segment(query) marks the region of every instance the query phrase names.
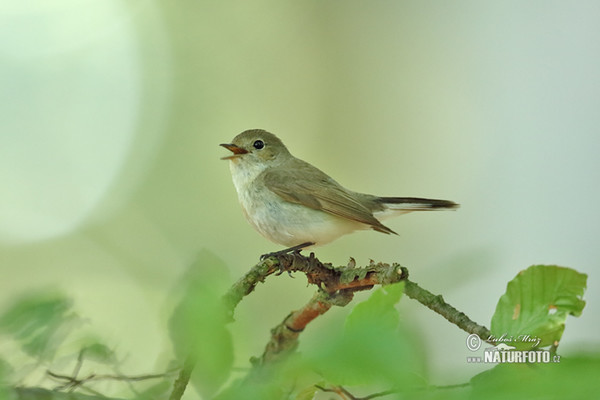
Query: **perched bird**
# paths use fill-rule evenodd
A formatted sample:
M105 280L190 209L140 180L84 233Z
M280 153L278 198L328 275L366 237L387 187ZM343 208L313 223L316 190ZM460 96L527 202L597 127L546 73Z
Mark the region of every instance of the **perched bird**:
M387 234L396 233L381 223L383 219L408 212L458 208L458 204L451 201L410 197L382 197L356 192L346 189L326 174L312 165L293 156L279 138L265 130L255 129L244 131L235 137L231 143L220 145L231 151L231 155L221 158L230 161L230 170L243 212L247 220L261 235L275 243L290 247L291 250L329 243L341 236L357 230L370 229Z

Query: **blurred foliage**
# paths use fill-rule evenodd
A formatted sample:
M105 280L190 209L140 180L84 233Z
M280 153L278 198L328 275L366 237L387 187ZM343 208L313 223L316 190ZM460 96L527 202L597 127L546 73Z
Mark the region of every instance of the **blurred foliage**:
M87 323L73 309L72 301L60 292L51 290L42 290L23 296L15 301L0 315L0 333L14 342L22 352L35 361L30 364L24 360L25 365L13 366L0 359L0 400L9 399L57 399L68 398L65 394L43 388L11 387L14 380L25 371L25 375L31 375L37 371L47 378L55 365L60 371L65 367L65 363L72 364L67 367L71 375L59 373L52 378L58 383L57 388L75 388L79 386L85 389L86 380L91 380L101 372L86 373L84 378L80 377L83 364L90 364L94 367L105 366L99 371L108 372L117 370L118 360L114 351L94 335L81 328ZM78 395L74 398L90 399L99 397L93 396Z
M173 385L172 380L166 379L159 382L148 387L144 390L140 392L135 396L136 400L156 400L165 398L168 398L170 392L171 392Z
M596 198L600 186L589 183L599 180L598 89L598 3L476 2L259 2L69 2L3 2L3 103L1 227L4 301L35 285L68 285L81 318L74 314L70 297L45 291L18 300L0 316L0 359L0 382L41 383L40 376L29 372L31 356L40 372L58 358L62 367L82 352L86 360L108 365L127 358L132 368L156 368L172 356L158 310L189 256L202 244L225 254L237 272L249 255L270 250L242 219L218 144L249 127L264 127L282 134L292 150L355 189L394 195L438 195L462 201L464 210L454 216L410 216L402 221L401 241L364 233L319 251L328 259L382 257L422 266L418 280L438 282L447 294L463 296L471 313L488 316L497 298L488 294L503 265L517 265L537 252L549 259L566 260L591 272L597 262L598 212L573 205L561 194L574 192L580 198ZM290 382L306 399L316 392L313 382L327 384L305 357L292 359L275 371L265 371L262 385L227 384L232 346L218 309L217 295L194 293L212 288L201 281L207 264L189 273L170 297L179 299L169 330L180 361L194 348L202 349L194 380L200 391L211 392L218 386L241 387L237 398L287 396ZM503 366L473 385L478 398L508 391L518 377L576 393L594 382L590 371L597 371L596 356L558 365L550 383L537 375L526 375L519 366ZM503 320L491 324L494 332L520 329L512 318L517 297L547 285L522 281L497 305ZM565 316L583 306L570 294L554 315L540 307L538 325L549 339L561 336ZM381 315L386 337L364 332L370 346L410 351L381 342L403 336L404 321ZM245 314L267 331L259 319L289 306L270 291ZM597 318L588 316L574 337L596 341ZM143 398L159 398L170 388L169 378L137 393ZM465 368L464 362L435 351L440 368ZM255 330L235 350L236 356L264 339ZM77 342L76 329L91 319L95 330ZM347 374L328 373L330 381L355 382L350 365ZM463 396L464 391L423 391L433 397ZM321 331L323 352L335 353L329 338L330 332ZM349 324L340 339L351 342L360 332ZM426 363L426 356L417 353L411 362L417 371ZM121 346L117 354L101 341L106 335ZM27 391L29 398L41 398L43 391ZM385 322L398 325L398 332L389 331ZM463 347L451 340L443 349ZM221 352L222 363L209 365ZM456 216L458 224L442 222ZM456 254L468 256L451 263Z
M500 364L491 369L471 378L472 394L471 398L502 399L508 398L515 399L530 399L534 398L555 399L575 399L594 398L600 391L600 382L597 377L600 370L600 353L595 353L579 356L563 357L559 363L541 364Z
M219 400L240 398L257 399L297 399L330 398L336 394L324 393L315 384L328 391L347 390L355 395L354 390L365 396L376 393L382 388L386 389L385 398L428 398L432 399L493 398L530 398L540 394L542 398L577 398L597 388L597 381L594 377L600 364L600 357L594 354L583 357L563 358L563 362L548 364L501 364L473 378L471 382L463 385L443 387L433 386L427 381L425 359L417 341L403 329L403 322L395 307L402 295L403 283L379 288L365 301L355 305L346 320L343 332L337 335L329 333L315 346L277 366L271 366L244 379L239 379L220 394ZM544 316L537 315L527 326L533 330L530 336L545 332L539 328L554 323L564 324L566 312L560 321L552 314L548 313L547 301L572 311L571 315L580 315L585 304L581 299L585 285L585 276L571 269L552 266L534 266L518 274L501 300L495 318L505 317L507 312L511 321L515 308L503 305L504 299L515 300L517 292L537 308L544 302L546 311ZM527 316L531 307L528 302L520 308ZM515 293L516 286L521 288Z
M81 349L80 357L84 357L89 360L93 360L100 363L108 364L112 364L117 362L116 356L113 350L104 344L97 341L93 341L92 343L85 347Z
M176 290L180 301L176 306L169 322L169 328L177 357L182 361L188 357L195 361L195 366L192 376L192 382L197 390L204 396L210 396L221 386L228 377L233 363L233 344L230 332L225 325L229 321L226 307L222 299L226 286L229 282L225 263L207 250L202 250L184 275Z
M7 334L20 345L22 351L38 361L49 362L55 358L58 349L63 346L72 333L82 326L85 322L73 311L72 302L65 295L54 291L40 291L24 296L15 302L0 315L0 332ZM79 358L90 360L104 364L113 364L117 362L116 356L113 350L93 335L80 335L77 338Z
M321 392L315 385L342 385L392 388L404 391L409 391L426 386L424 359L417 342L404 327L400 317L395 307L402 295L404 283L400 283L383 287L374 291L368 299L356 305L347 317L343 331L338 334L328 332L317 345L278 364L256 367L247 378L237 380L219 395L218 400L245 398L243 399L302 399L313 398L314 393Z
M34 293L24 297L17 301L3 313L0 319L0 331L10 334L15 340L19 342L23 351L33 357L42 360L49 360L53 358L56 351L68 335L80 322L79 318L72 310L71 301L61 294L44 292L42 293Z
M326 335L318 345L307 351L306 357L311 368L319 372L327 381L337 385L368 385L379 384L389 388L400 388L407 389L426 385L423 358L417 342L404 327L395 306L401 298L404 284L400 283L379 288L365 301L356 305L346 319L343 332L339 335Z
M10 384L10 377L13 370L12 366L9 363L2 359L0 359L0 399L8 399L11 391Z
M587 276L572 269L555 266L536 265L522 271L512 280L508 283L506 292L499 301L491 323L491 332L497 338L505 337L514 339L509 344L520 349L528 349L532 347L532 343L518 339L526 336L536 337L542 340L539 344L533 343L538 347L543 347L558 343L564 330L567 315L580 316L586 303L582 299L586 286Z
M560 362L500 364L473 377L468 383L444 387L435 386L428 381L425 350L396 307L403 294L404 282L375 289L367 299L355 305L346 317L343 329L338 332L326 332L316 344L281 361L253 366L233 375L234 345L227 324L231 322L230 313L222 298L230 282L225 263L208 250L202 250L174 288L171 298L174 302L169 322L169 329L179 366L191 359L196 363L190 381L202 398L263 400L276 399L301 400L355 396L371 396L378 393L388 399L460 399L541 398L558 399L581 398L600 389L597 373L600 369L600 352L562 358ZM581 299L585 289L587 276L569 268L537 265L520 272L507 286L507 291L501 298L493 318L494 333L540 335L542 347L560 339L567 315L580 316L586 303ZM71 301L59 293L47 292L24 296L0 315L0 330L20 344L24 352L40 361L51 362L58 348L81 320L72 309ZM12 366L0 359L0 399L89 399L98 397L86 395L82 389L72 393L37 388L11 387ZM117 365L117 354L99 340L87 337L82 340L73 377L62 388L85 388L78 380L78 374L84 359L102 364ZM172 377L167 374L139 389L132 389L134 399L166 399L173 386ZM128 381L125 376L114 375L116 380Z

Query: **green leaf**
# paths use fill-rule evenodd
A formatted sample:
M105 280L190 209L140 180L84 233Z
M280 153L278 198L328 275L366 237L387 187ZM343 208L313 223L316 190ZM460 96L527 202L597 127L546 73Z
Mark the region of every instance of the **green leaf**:
M168 393L170 393L172 389L173 385L172 381L168 380L164 380L157 383L151 386L140 392L136 396L136 400L153 400L167 398Z
M367 326L375 329L389 331L397 328L400 320L399 315L394 306L398 303L402 295L404 286L404 282L385 286L373 292L369 298L365 301L356 305L348 316L345 325L346 332L351 332Z
M280 385L278 373L274 372L263 375L263 379L239 379L233 382L216 396L214 400L275 400L286 399L286 393L283 386Z
M13 372L13 368L9 363L4 360L0 358L0 399L11 399L10 394L11 390L10 379L9 379Z
M588 354L580 356L562 357L557 363L539 364L500 364L471 378L472 398L483 399L556 399L578 399L589 398L600 392L600 380L598 380L598 371L600 371L600 354Z
M83 349L84 353L84 358L93 360L100 363L109 364L116 363L116 356L113 350L112 350L107 346L97 341L88 345Z
M72 305L70 300L61 294L50 292L43 293L34 293L26 296L16 302L0 316L0 330L12 335L15 340L20 343L23 351L32 356L44 360L51 360L56 350L80 320L71 310Z
M305 351L305 356L312 368L334 385L382 385L386 387L401 387L407 390L424 384L423 376L424 368L422 364L424 357L420 352L420 347L408 328L401 321L395 306L402 294L404 285L402 281L401 283L385 286L373 292L367 300L356 305L347 317L343 333L339 335L330 333L323 336L323 340L317 345Z
M11 400L17 397L12 391L11 385L8 377L12 374L13 370L11 366L6 362L2 359L0 359L0 399L7 400Z
M263 364L259 366L255 366L242 378L235 379L225 388L218 393L214 400L253 400L308 399L312 399L308 393L313 384L321 378L311 370L300 353L294 353L276 362Z
M513 280L508 283L506 293L500 298L491 322L491 330L493 337L511 339L510 344L520 349L528 349L535 346L540 347L547 346L559 341L564 330L567 315L580 316L586 303L582 299L586 285L587 276L569 268L554 266L537 265L520 272ZM534 341L529 341L537 338L541 339L539 345Z
M319 389L318 389L316 385L313 384L299 391L294 398L294 400L310 400L314 399L315 395Z
M233 345L231 335L226 326L228 319L228 313L222 299L228 281L227 276L227 270L223 262L210 252L203 250L185 274L176 292L180 295L180 300L174 310L169 322L170 333L178 359L183 360L189 357L194 360L196 364L192 374L191 381L203 397L211 397L228 377L233 363Z

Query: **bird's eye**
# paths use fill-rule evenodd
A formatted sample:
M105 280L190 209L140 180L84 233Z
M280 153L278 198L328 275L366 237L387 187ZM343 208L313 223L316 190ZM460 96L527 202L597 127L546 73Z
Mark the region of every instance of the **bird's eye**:
M262 149L264 146L265 145L263 141L261 140L257 140L253 143L253 147L256 149Z

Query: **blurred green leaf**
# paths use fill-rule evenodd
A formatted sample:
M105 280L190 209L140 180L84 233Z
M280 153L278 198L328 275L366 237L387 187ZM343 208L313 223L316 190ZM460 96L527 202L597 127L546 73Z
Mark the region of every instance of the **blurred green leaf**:
M234 400L243 399L269 400L313 398L308 395L313 390L318 390L314 386L315 382L320 382L323 386L327 385L318 374L314 372L312 364L308 363L301 353L296 352L274 363L269 363L258 366L254 366L244 378L235 380L217 396L215 400Z
M98 362L106 364L111 364L116 362L116 356L113 350L112 350L107 346L99 342L95 342L90 344L83 348L83 355L85 359L89 359Z
M34 357L45 360L52 359L56 350L79 321L79 319L71 310L71 301L62 294L44 292L46 293L34 293L22 298L16 302L0 316L0 330L12 335L15 340L20 343L24 352Z
M228 314L222 299L225 288L228 283L227 270L223 262L207 250L203 250L187 271L177 289L181 299L175 308L169 322L170 333L177 355L180 360L190 357L196 362L191 381L202 395L208 397L215 393L229 375L233 360L233 345L231 335L225 325L228 321Z
M399 301L403 293L404 283L399 283L385 286L373 292L369 298L365 301L355 305L345 321L345 328L346 332L352 332L366 328L386 331L391 331L397 328L400 321L400 318L395 306Z
M278 374L274 371L269 371L272 373L266 373L262 379L256 379L249 381L245 379L239 379L235 381L215 397L215 400L277 400L286 399L284 388L280 383Z
M9 377L13 372L13 368L9 363L4 360L0 358L0 399L10 399L12 391L9 385Z
M13 371L13 369L11 365L3 359L0 358L0 383L4 381Z
M54 390L51 390L39 387L16 387L11 390L8 398L0 398L3 400L125 400L124 398L108 397L100 394L96 395L90 395L77 392L62 392Z
M138 393L136 396L136 400L155 400L165 398L167 398L168 393L172 390L173 384L171 380L164 380L151 386L143 391Z
M586 287L587 276L569 268L554 266L537 265L520 272L513 280L508 283L506 293L500 298L491 322L491 332L496 338L504 336L515 339L510 344L520 349L529 349L533 345L518 339L524 335L541 339L539 347L551 345L560 339L564 330L564 325L567 315L580 316L586 303L581 298Z
M533 398L544 399L576 399L591 398L600 393L600 381L597 374L600 370L600 354L589 354L584 356L562 357L559 363L537 364L500 364L489 370L479 374L471 379L472 391L472 398L499 399L529 399Z
M356 305L346 320L344 331L341 335L324 335L324 339L315 348L306 350L306 357L313 369L320 373L326 380L336 385L350 385L383 384L387 387L402 387L406 389L423 386L424 356L419 351L420 347L405 327L400 322L400 318L395 307L402 295L404 284L400 283L383 287L373 292L367 300Z
M319 389L318 389L316 385L313 384L299 391L294 398L296 400L312 400Z

